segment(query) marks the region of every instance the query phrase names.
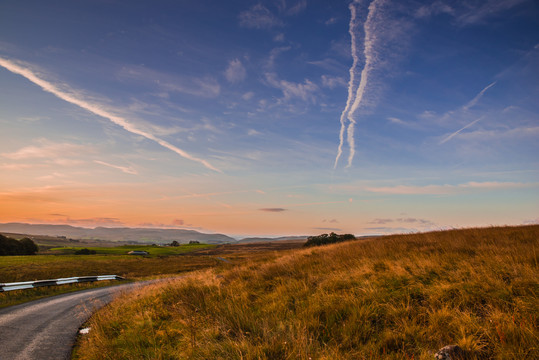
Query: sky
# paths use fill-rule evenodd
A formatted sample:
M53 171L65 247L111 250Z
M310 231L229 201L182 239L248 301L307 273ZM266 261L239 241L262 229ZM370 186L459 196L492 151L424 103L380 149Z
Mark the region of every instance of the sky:
M401 233L466 227L539 223L539 4L533 0L380 0L366 1L317 0L229 1L116 0L2 0L0 8L0 221L82 226L179 228L241 236L313 235L332 231L359 235Z

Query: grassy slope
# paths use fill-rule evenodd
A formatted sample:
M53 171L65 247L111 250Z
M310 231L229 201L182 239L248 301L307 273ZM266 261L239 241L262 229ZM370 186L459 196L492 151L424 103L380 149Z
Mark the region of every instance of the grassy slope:
M434 351L447 344L458 344L468 351L469 358L522 359L539 358L537 316L539 312L537 254L539 226L475 229L386 237L373 240L359 241L297 251L274 261L248 264L219 273L209 270L166 284L152 286L142 292L121 298L95 315L91 321L92 331L81 342L75 357L82 359L326 359L432 359Z

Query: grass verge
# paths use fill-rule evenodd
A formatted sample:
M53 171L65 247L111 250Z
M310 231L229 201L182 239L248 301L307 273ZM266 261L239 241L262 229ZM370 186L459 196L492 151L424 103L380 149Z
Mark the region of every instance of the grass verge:
M139 292L118 299L95 314L89 322L92 331L80 341L74 355L76 359L385 359L432 359L435 351L448 344L457 344L465 350L468 359L539 359L538 341L539 285L537 250L539 226L459 230L385 237L296 251L275 260L250 263L226 270L199 271L183 279L150 286Z

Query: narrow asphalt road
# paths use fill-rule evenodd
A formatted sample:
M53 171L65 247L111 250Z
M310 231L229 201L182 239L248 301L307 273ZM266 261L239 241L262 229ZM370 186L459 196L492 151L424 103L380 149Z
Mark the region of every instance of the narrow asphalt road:
M0 310L0 360L55 360L70 359L72 350L79 328L91 315L94 311L111 301L116 293L127 291L144 285L140 283L131 283L114 286L94 289L60 295L10 307Z

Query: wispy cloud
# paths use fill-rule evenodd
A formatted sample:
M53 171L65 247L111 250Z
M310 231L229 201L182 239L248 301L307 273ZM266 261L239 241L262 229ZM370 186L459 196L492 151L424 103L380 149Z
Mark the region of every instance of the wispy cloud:
M283 212L288 210L284 208L262 208L257 210L267 212Z
M322 75L321 78L323 87L329 87L327 88L333 89L340 86L345 87L347 86L346 80L344 78L335 76L326 75Z
M218 82L212 77L207 75L199 77L182 76L174 74L158 71L142 66L131 66L123 66L120 71L116 74L119 79L151 84L156 87L161 91L166 92L161 96L168 96L167 92L177 92L205 98L214 98L220 94L221 88Z
M324 222L333 223L338 223L340 222L336 219L333 219L329 220L325 219L321 221L324 223Z
M110 226L115 227L120 226L124 226L124 223L120 219L112 217L102 217L80 218L72 218L68 216L59 214L50 214L56 218L52 220L42 220L41 223L66 224L82 226Z
M238 17L240 26L250 28L267 29L284 25L283 22L279 19L267 8L263 5L259 3L253 6L248 10L241 12Z
M393 219L389 218L378 218L369 222L370 224L383 225L391 223L397 223L418 224L423 226L427 226L431 227L435 225L432 221L426 219L414 218L397 218Z
M445 143L457 135L462 131L472 126L476 123L484 118L485 117L481 117L469 123L460 129L454 132L447 136L439 142L439 145L441 145Z
M93 149L87 146L69 143L57 143L44 139L38 140L39 145L34 145L26 146L14 152L0 154L2 157L14 160L24 160L40 158L51 159L55 159L59 157L77 156L84 153L93 152Z
M498 182L492 181L494 182L470 182L462 184L452 185L448 184L440 185L435 185L413 186L401 185L390 187L368 187L364 189L371 192L395 195L444 195L461 193L475 190L486 191L523 188L528 188L539 187L539 183Z
M206 160L198 158L171 144L166 141L159 138L150 133L141 130L122 117L117 115L110 111L106 110L104 106L84 99L81 95L63 86L61 87L43 79L31 69L13 61L2 58L0 58L0 65L9 71L24 77L44 90L67 102L77 106L96 115L104 118L121 127L127 131L153 141L187 159L193 161L200 163L210 170L220 172L220 170L213 166Z
M94 164L95 163L102 165L119 170L127 174L130 174L135 175L139 173L134 169L131 167L127 167L123 166L115 165L102 161L98 160L94 160Z
M471 25L481 23L486 19L516 6L529 0L488 0L479 2L480 5L476 6L468 6L464 7L463 11L459 12L457 16L457 20L460 24L465 25Z
M329 231L342 231L342 229L340 228L323 227L314 227L312 228L316 230Z
M225 72L225 76L227 80L231 83L237 83L242 81L245 80L246 76L246 72L245 68L242 63L239 59L235 59L230 61L228 66Z
M323 23L326 25L332 25L338 22L338 18L334 17L332 17L330 18Z
M418 8L415 13L415 17L420 18L426 18L440 14L444 14L442 13L453 15L455 14L455 10L450 6L442 1L435 1L427 5L424 5Z
M307 6L307 0L298 0L295 4L290 6L290 7L287 6L286 1L282 1L279 7L280 11L287 16L290 16L295 15L305 10Z
M446 14L452 16L456 20L456 24L460 26L466 26L480 24L489 18L529 0L489 0L473 2L467 1L446 1L438 0L426 5L420 6L415 13L415 18L427 18L441 14Z
M297 83L286 81L287 80L278 79L276 73L266 73L265 75L267 83L272 86L281 90L284 96L284 100L288 100L294 98L299 98L305 101L316 103L316 92L319 90L318 86L308 79L304 79L304 83Z

